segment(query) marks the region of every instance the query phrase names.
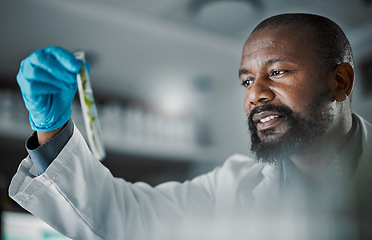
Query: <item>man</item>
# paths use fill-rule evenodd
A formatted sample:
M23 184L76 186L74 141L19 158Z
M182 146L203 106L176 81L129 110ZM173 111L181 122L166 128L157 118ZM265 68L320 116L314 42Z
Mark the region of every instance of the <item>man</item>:
M160 229L174 233L183 228L196 230L207 229L220 233L229 226L229 239L268 236L266 231L259 231L260 227L269 225L271 229L289 222L288 228L277 227L276 238L281 236L290 239L302 228L300 239L313 239L320 236L326 239L338 239L363 236L356 229L358 218L365 224L369 220L368 207L372 195L369 191L372 149L369 135L372 131L372 126L351 111L351 95L354 78L352 54L349 42L339 26L327 18L309 14L284 14L267 19L257 26L244 44L239 76L246 93L244 106L252 139L252 151L257 155L257 161L241 155L233 155L222 167L184 183L168 182L153 188L143 183L130 184L121 179L116 179L93 157L80 134L71 120L71 101L76 89L76 75L81 65L68 51L54 47L48 47L32 54L22 62L17 79L30 115L31 126L36 132L27 142L29 155L21 164L11 184L9 193L19 204L64 234L74 239L154 239L163 233ZM322 231L306 232L318 224ZM223 234L214 234L213 239L223 238ZM195 223L194 227L186 228L191 223Z

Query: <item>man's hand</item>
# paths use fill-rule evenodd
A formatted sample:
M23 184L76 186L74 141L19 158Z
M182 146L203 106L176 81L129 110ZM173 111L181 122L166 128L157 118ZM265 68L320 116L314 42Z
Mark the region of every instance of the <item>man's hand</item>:
M81 62L70 52L64 49L57 47L47 47L34 52L22 61L19 72L17 76L17 81L20 87L25 104L30 114L30 122L32 129L38 132L38 137L41 137L42 142L48 141L45 137L52 137L57 133L70 118L72 113L71 108L71 102L77 90L77 81L76 76L79 72L81 67Z

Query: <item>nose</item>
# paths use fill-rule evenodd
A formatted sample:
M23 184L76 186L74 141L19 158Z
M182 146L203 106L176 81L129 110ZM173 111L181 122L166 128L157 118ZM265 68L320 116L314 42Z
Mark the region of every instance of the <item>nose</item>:
M265 79L264 77L257 77L251 87L247 88L246 91L245 100L245 104L244 108L245 108L247 114L255 107L259 105L261 105L271 101L274 99L275 95L271 88L270 87L269 83L269 79Z

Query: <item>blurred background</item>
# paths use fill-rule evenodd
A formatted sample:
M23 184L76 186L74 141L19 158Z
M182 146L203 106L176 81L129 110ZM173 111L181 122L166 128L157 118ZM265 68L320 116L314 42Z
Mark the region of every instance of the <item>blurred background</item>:
M15 78L21 61L35 50L51 45L60 46L72 51L83 50L91 66L91 78L108 157L102 163L108 167L114 175L132 181L145 181L152 185L169 180L182 181L211 170L224 162L227 157L234 153L249 154L249 139L243 107L244 90L240 85L238 74L242 47L251 30L262 20L276 14L288 12L306 12L328 16L343 28L351 43L355 58L356 79L353 98L353 110L372 122L372 83L370 73L372 69L372 0L366 0L199 0L58 0L0 0L0 150L1 154L0 185L3 208L18 209L7 197L7 187L19 163L26 155L23 142L32 134L29 126L27 114ZM78 95L73 104L73 119L85 135Z

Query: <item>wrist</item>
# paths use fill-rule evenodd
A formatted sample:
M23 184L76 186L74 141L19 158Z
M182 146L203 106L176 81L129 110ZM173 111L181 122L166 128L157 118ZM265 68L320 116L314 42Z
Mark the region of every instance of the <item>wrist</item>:
M37 137L39 145L41 145L47 142L48 141L60 132L64 127L67 123L66 122L63 126L57 129L49 131L43 132L37 132Z

